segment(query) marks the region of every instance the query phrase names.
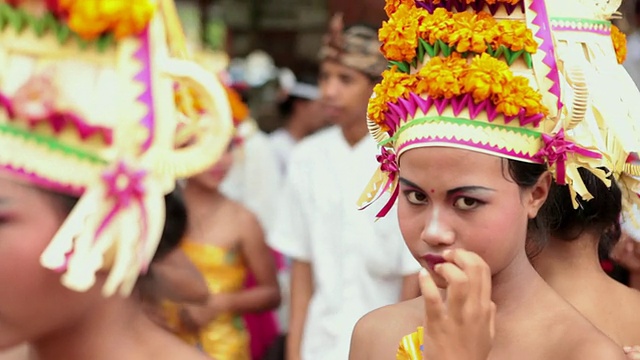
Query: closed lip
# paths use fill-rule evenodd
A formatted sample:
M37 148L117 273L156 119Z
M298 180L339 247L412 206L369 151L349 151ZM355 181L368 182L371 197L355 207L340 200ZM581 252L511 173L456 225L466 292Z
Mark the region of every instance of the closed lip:
M433 270L436 265L446 262L446 261L441 255L435 254L426 254L420 257L426 262L428 267L432 270Z

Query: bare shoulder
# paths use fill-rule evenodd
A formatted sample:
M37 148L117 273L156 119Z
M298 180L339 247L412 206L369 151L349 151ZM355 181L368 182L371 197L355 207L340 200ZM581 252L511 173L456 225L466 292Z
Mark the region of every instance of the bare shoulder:
M582 326L576 326L572 331L567 332L563 340L564 344L559 343L558 347L564 355L560 358L571 360L580 360L621 359L627 359L622 348L594 327Z
M350 360L362 360L366 359L371 360L382 359L386 360L395 358L401 339L405 336L415 331L417 327L422 325L423 317L423 306L421 298L410 300L376 309L363 316L356 324L352 337L351 343Z
M564 358L570 360L590 360L588 359L597 360L605 359L610 360L623 360L627 358L622 348L613 342L607 339L603 335L601 339L594 339L591 342L589 339L585 339L577 346L568 352Z
M223 211L224 215L219 218L224 220L225 225L233 225L233 227L242 233L246 233L255 234L256 231L262 232L262 227L257 217L249 208L237 201L226 198Z

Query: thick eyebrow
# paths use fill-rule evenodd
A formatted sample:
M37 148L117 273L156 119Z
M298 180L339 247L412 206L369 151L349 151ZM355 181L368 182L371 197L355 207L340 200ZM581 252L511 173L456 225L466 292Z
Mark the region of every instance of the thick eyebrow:
M470 192L483 191L494 192L497 190L481 186L463 186L453 189L447 191L447 195L450 196L454 194L462 192L466 193Z
M466 192L485 191L494 192L497 190L481 186L461 186L463 187L458 187L447 191L447 197L457 193L462 192ZM422 188L416 184L406 179L407 178L400 177L399 182L405 185L416 189L417 190L424 192Z
M418 190L423 191L419 186L403 177L399 177L399 182L405 185L406 186L412 187Z

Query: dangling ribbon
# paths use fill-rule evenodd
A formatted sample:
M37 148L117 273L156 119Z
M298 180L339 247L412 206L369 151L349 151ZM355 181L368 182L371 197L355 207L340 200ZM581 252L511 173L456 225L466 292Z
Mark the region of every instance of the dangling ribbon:
M539 160L545 160L549 168L554 174L556 182L561 185L569 185L573 205L575 209L579 205L576 199L576 193L585 201L591 200L593 197L589 192L584 183L578 171L579 167L584 167L590 171L608 186L612 183L608 178L611 173L602 169L604 166L601 153L583 148L571 141L565 138L564 129L561 129L554 137L543 133L542 138L544 142L544 147L534 157Z
M390 198L382 209L377 213L376 218L381 218L386 216L395 203L399 193L398 182L398 172L399 170L396 158L396 154L382 146L381 154L376 156L376 158L380 165L370 180L358 201L359 210L365 209L381 197L387 191L392 193Z

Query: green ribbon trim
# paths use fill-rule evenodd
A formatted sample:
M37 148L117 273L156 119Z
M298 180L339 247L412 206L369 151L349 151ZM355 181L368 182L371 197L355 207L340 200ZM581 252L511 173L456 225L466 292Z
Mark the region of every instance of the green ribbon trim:
M106 165L109 163L97 155L90 152L67 145L60 142L56 139L54 137L33 133L29 131L12 126L9 124L0 124L0 133L15 137L19 137L32 142L45 145L50 149L54 151L77 157L79 159L100 165Z
M428 55L432 58L441 55L448 57L454 52L458 52L465 58L470 54L481 55L471 52L467 52L461 53L456 50L456 48L448 45L440 39L436 40L434 45L429 44L426 40L419 38L419 42L417 50L417 56L411 63L404 61L389 61L389 67L397 66L400 71L404 73L410 73L411 66L416 68L418 64L423 63L425 55ZM524 51L525 50L514 51L501 44L496 50L488 45L486 52L493 57L497 59L503 57L510 67L518 58L522 58L526 65L529 69L533 68L532 54Z
M561 17L551 17L550 20L552 22L562 22L579 23L597 25L603 25L607 27L608 28L610 28L612 24L611 21L603 20L583 19L583 18Z
M11 26L18 34L22 33L26 28L30 28L40 38L49 33L54 33L60 45L65 44L69 39L73 38L81 49L86 49L92 45L95 45L99 52L103 52L108 48L116 43L115 37L110 33L102 35L95 40L89 41L83 39L76 33L71 30L66 24L55 17L50 11L40 16L36 16L28 13L22 9L16 8L3 1L0 5L0 31L4 31L7 26Z
M515 127L467 119L443 116L428 116L430 117L425 117L414 119L399 128L392 137L379 143L380 146L384 146L390 143L396 142L400 134L407 129L411 127L428 123L445 122L461 125L466 125L480 128L501 129L533 138L541 138L541 133L534 130L519 127Z

